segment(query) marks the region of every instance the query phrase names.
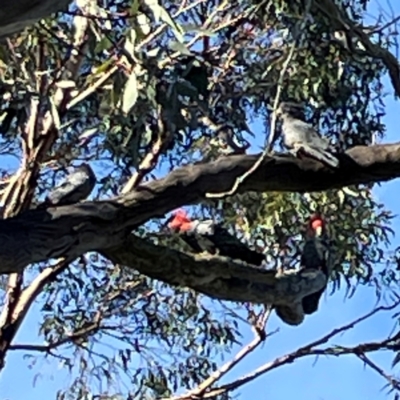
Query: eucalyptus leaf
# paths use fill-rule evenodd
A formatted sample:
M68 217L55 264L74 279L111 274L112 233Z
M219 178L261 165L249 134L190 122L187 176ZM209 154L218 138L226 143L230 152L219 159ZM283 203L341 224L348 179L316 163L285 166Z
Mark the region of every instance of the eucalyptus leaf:
M132 71L125 85L122 96L122 103L121 107L123 112L127 114L131 111L134 106L135 105L138 98L138 83L137 79L136 74Z
M189 50L187 48L183 43L175 41L171 41L168 45L171 50L181 53L182 55L191 56L194 54Z

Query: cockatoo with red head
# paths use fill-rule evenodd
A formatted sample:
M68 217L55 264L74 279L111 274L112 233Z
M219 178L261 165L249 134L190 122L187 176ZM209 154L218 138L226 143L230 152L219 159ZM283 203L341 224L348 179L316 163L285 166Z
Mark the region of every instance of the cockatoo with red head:
M325 274L328 281L332 266L332 255L330 247L330 241L327 234L326 225L326 221L318 214L314 214L309 220L307 225L306 238L301 257L301 268L304 270L319 270ZM303 316L299 314L298 309L282 305L275 306L276 313L282 320L291 325L297 325L303 320ZM304 314L311 314L317 311L320 298L326 287L319 291L306 296L302 300L301 306Z
M331 259L330 254L331 250L326 228L326 223L320 214L314 214L309 220L306 235L306 241L303 248L301 259L301 267L304 269L317 269L324 273L328 281L331 270ZM305 314L311 314L317 311L320 298L326 288L303 298L303 308Z
M173 214L169 221L168 226L171 230L178 232L183 240L192 248L195 253L200 253L205 252L240 260L252 265L260 266L265 259L264 255L248 248L247 246L221 226L212 220L191 220L186 211L182 209L178 209Z

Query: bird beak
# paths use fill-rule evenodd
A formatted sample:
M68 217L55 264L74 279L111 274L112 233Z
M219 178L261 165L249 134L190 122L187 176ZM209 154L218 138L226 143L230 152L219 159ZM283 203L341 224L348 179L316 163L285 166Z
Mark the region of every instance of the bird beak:
M315 228L315 236L322 236L323 231L323 227L321 226L317 226L319 227Z

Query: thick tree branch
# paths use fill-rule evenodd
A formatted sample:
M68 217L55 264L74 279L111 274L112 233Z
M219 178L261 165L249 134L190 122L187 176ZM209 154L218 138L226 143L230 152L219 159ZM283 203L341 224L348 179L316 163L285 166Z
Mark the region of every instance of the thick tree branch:
M31 210L16 217L0 221L0 273L8 273L20 271L32 263L60 257L74 258L86 252L107 249L120 246L126 251L126 246L123 242L132 229L155 217L162 217L168 212L181 205L198 203L205 199L206 193L229 190L237 178L249 169L257 159L258 155L236 155L221 158L214 162L189 165L177 169L162 179L138 186L134 191L110 200L98 202L87 202L71 206L55 207L44 210ZM400 143L391 145L357 146L340 156L341 166L337 171L333 171L314 161L299 160L287 155L278 155L274 157L267 157L257 170L238 188L241 192L253 190L260 192L270 191L293 192L319 191L354 184L386 181L400 176ZM167 274L162 273L158 279L163 279Z
M312 271L292 271L282 275L277 275L276 271L259 269L225 257L212 256L208 257L183 253L163 246L157 246L147 241L131 235L122 247L104 250L103 255L115 263L133 267L141 273L154 279L159 279L172 285L189 287L212 298L240 302L249 302L258 304L273 305L278 309L280 318L286 323L292 325L299 325L304 319L304 311L301 304L302 299L309 294L316 292L326 286L326 279L323 273L316 270Z
M1 0L0 17L0 39L18 32L39 20L46 17L55 12L66 9L71 0L41 0L33 2L30 0Z
M318 271L312 272L293 273L281 276L276 276L276 271L260 269L225 257L196 255L188 254L162 246L157 246L145 240L130 235L124 246L112 249L106 249L101 253L112 261L135 269L146 276L166 282L172 285L187 286L197 291L218 299L265 304L275 304L290 305L298 300L307 293L312 293L323 287L326 282L324 275Z

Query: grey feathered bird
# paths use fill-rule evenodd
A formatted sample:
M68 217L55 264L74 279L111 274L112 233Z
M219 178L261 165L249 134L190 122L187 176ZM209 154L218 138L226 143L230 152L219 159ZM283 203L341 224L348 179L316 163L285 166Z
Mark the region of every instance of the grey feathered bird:
M46 206L60 206L74 204L87 198L92 191L96 183L96 177L91 167L87 164L81 164L56 187L48 194L44 204Z
M326 223L319 214L314 214L310 219L307 225L307 229L304 246L301 257L301 269L306 270L320 270L326 276L327 282L334 266L334 262L331 243L326 228ZM318 309L320 299L327 286L328 281L323 289L308 295L303 298L301 304L304 314L314 314ZM279 305L275 307L276 314L285 322L291 325L298 325L302 320L296 312L296 307L294 310L290 307Z
M330 152L335 149L333 149L328 138L320 136L318 132L309 124L300 119L301 115L298 105L290 103L282 102L278 108L277 112L277 116L281 118L282 122L282 132L284 145L299 158L308 157L313 158L332 168L338 168L339 164L339 160Z
M195 253L199 253L206 252L210 254L214 254L240 260L252 265L260 266L265 259L265 255L251 249L237 238L221 226L212 220L191 220L185 210L179 209L171 216L168 226L171 230L179 232L182 239L192 248Z
M308 225L305 242L301 258L301 265L303 269L317 269L324 273L328 281L332 268L331 247L329 241L330 241L326 229L326 223L319 214L315 214L310 219ZM326 287L317 292L304 297L302 303L305 314L311 314L317 311L320 299Z

